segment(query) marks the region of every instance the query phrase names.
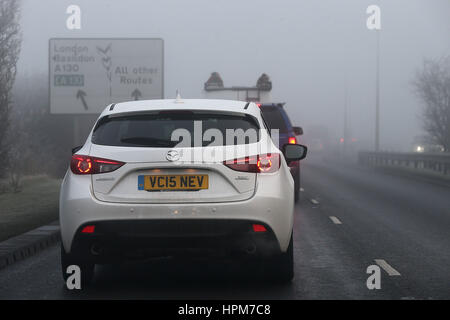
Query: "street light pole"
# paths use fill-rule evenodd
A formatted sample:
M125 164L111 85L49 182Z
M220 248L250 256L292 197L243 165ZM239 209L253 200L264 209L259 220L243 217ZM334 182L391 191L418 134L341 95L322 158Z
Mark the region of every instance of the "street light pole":
M347 73L346 75L345 83L344 100L344 118L343 139L343 149L344 151L343 154L345 158L347 152L348 134L348 86Z
M377 5L371 5L367 8L366 13L371 15L367 19L366 25L369 30L375 30L376 34L376 89L375 96L376 94L375 103L375 151L380 151L380 43L381 21L381 8Z
M380 30L376 30L377 40L377 46L376 51L377 49L376 58L376 95L375 126L375 151L380 151Z

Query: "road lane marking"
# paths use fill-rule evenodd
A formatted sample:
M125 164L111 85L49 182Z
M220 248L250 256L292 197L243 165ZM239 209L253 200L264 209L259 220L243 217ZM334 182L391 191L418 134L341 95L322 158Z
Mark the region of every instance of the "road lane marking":
M315 204L316 205L320 203L315 199L311 199L311 201L310 199L311 203Z
M375 259L375 262L388 273L389 276L400 276L401 274L385 261L386 260L380 259Z
M342 223L338 218L334 216L330 216L329 218L331 219L334 224L342 224Z

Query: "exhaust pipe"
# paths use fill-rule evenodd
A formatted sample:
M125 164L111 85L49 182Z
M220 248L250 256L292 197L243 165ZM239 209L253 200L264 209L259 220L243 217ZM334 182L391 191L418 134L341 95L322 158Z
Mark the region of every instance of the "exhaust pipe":
M253 244L249 245L249 246L245 248L245 252L248 254L252 255L256 253L256 245L254 244Z
M102 250L102 248L97 244L93 244L91 247L91 254L96 256L100 255L100 254Z

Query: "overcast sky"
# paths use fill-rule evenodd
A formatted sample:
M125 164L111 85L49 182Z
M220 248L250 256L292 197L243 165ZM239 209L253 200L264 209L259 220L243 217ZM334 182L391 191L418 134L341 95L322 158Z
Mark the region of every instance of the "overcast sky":
M32 73L48 73L48 39L53 37L162 37L165 42L165 97L174 97L177 87L185 98L199 98L204 83L212 71L219 71L226 85L254 85L260 74L266 72L273 82L272 96L275 101L285 101L293 122L306 128L316 124L325 124L338 136L342 133L345 83L348 87L351 134L361 141L373 141L375 92L375 32L366 29L366 7L371 4L378 4L381 8L382 26L381 43L381 144L383 149L409 149L413 137L422 133L419 119L420 103L412 93L410 81L424 58L435 58L450 54L450 0L444 0L339 0L248 1L238 0L215 1L157 0L148 1L74 0L22 0L22 21L23 43L19 68L19 77ZM73 31L66 30L66 7L71 4L78 4L82 10L82 29Z

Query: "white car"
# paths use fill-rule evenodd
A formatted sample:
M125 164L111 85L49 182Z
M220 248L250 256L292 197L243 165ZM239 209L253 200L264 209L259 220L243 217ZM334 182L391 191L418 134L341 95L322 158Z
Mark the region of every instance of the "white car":
M307 147L290 144L279 148L273 143L257 104L238 101L216 100L175 100L132 101L110 105L102 112L84 145L74 149L70 167L63 180L60 193L61 261L64 278L69 277L66 271L69 265L79 265L84 283L91 282L95 265L129 259L165 256L198 256L247 258L265 262L265 268L277 279L287 281L293 278L293 235L294 184L287 162L304 159Z

